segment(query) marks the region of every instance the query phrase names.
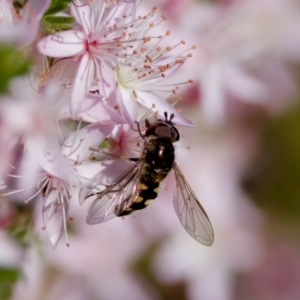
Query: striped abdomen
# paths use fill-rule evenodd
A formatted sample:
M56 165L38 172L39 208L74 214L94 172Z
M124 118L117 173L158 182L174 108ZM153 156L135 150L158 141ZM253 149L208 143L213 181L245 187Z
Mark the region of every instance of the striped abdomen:
M152 139L147 142L145 146L143 156L144 160L141 164L140 171L141 176L137 188L137 195L132 195L122 202L121 205L116 208L115 212L117 216L125 216L136 210L142 209L146 207L157 197L160 182L164 179L172 168L175 157L174 156L174 148L171 141L168 139L159 138L161 139Z

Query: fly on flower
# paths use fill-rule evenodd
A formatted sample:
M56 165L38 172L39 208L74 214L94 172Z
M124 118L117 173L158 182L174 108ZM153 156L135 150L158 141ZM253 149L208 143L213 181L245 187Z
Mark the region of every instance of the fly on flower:
M145 133L142 134L138 123L137 129L144 142L144 146L142 154L140 158L129 158L128 160L135 162L129 168L110 185L100 192L88 195L96 197L89 210L87 218L87 224L97 224L108 220L116 216L120 217L128 215L135 211L145 208L157 197L160 183L165 179L169 172L173 169L176 181L176 187L173 194L174 206L177 215L182 225L186 230L194 239L203 244L208 246L212 245L214 238L213 228L205 211L198 200L175 161L174 147L173 143L179 141L180 137L179 132L173 123L174 113L169 116L165 111L165 120L158 119L152 122L145 120Z

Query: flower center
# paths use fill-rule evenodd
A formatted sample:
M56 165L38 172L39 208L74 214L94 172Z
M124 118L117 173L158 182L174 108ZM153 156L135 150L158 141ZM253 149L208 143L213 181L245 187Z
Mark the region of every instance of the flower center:
M96 47L97 48L100 44L100 41L96 39L91 41L87 40L86 43L86 51L90 53L93 53L93 49L94 51Z
M116 77L116 82L121 85L125 88L130 89L134 89L133 84L134 86L134 81L136 74L136 73L133 68L129 67L125 65L119 65L117 66Z

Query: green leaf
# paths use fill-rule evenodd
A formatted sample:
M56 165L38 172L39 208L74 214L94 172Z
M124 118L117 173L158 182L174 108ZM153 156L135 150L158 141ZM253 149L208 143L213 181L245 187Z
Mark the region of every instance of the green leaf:
M17 51L10 45L0 45L0 64L1 68L0 77L0 93L6 92L8 88L8 84L12 77L19 76L28 73L30 64L28 59L24 56L22 52Z
M68 30L72 29L73 28L69 25L75 21L76 20L72 17L68 17L58 16L49 15L44 17L43 27L45 33L52 34L59 31Z
M2 300L6 300L10 298L15 284L19 278L20 278L21 274L20 270L15 268L9 268L1 267L0 265L0 299Z
M44 19L47 22L53 24L70 24L74 22L75 21L74 17L61 16L57 16L49 15L50 16L45 16Z
M53 0L47 11L44 13L44 17L45 16L58 13L59 12L66 10L69 5L72 1L73 0Z
M49 15L51 15L55 14L64 10L68 7L68 4L62 3L58 4L57 6L49 8L45 13L44 16L44 18Z
M75 22L75 18L71 16L67 16L57 15L58 12L64 11L67 9L72 0L53 0L49 8L48 9L45 13L43 18L43 22L44 32L52 34L59 31L72 29L71 28L70 24L74 23Z

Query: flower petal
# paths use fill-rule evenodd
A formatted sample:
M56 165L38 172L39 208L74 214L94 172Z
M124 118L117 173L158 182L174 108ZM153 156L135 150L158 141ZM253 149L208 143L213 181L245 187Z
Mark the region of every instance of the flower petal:
M57 191L51 191L49 195L44 200L44 204L42 214L43 218L43 222L47 233L53 248L55 248L62 236L64 232L64 219L63 215L66 214L68 208L66 203L58 203L57 198ZM64 204L64 209L63 207Z
M117 113L117 111L101 101L101 97L89 94L85 101L84 105L88 102L92 103L98 101L95 105L81 113L77 114L83 121L91 123L97 122L101 122L105 123L111 121L112 121L117 124L121 124L125 122L123 118Z
M79 202L81 206L85 202L87 195L91 194L92 190L96 193L105 189L106 186L111 184L123 173L131 166L132 166L133 162L125 160L118 159L114 160L95 161L85 164L77 165L75 169L76 171L82 179L82 187L79 194Z
M27 6L30 11L28 14L28 16L30 19L30 21L39 21L42 17L44 13L47 9L51 1L52 0L28 0Z
M119 87L117 91L117 98L120 109L121 114L128 124L133 124L134 121L136 121L137 115L137 106L136 99L133 97L132 90L124 88L121 84Z
M93 60L87 52L82 57L77 70L70 89L70 100L69 105L70 113L71 117L76 118L78 117L79 111L80 113L85 99L92 84L95 74L95 65Z
M63 156L55 138L51 139L50 137L33 137L31 138L27 138L25 144L25 150L32 156L31 160L36 162L43 170L59 179L69 182L70 181L75 182L77 181L72 172L70 166L67 161Z
M236 97L242 99L243 101L255 104L259 104L264 103L267 98L268 98L269 94L267 87L262 81L252 76L242 69L237 67L232 64L227 63L226 68L226 77L224 84L228 91Z
M94 27L95 21L95 15L90 5L85 4L81 3L75 4L73 2L70 6L71 13L75 18L78 23L82 26L86 34L89 35L94 32L95 26Z
M51 35L47 36L41 39L37 44L37 48L39 52L45 55L52 57L65 57L76 56L81 54L85 52L86 48L85 39L86 41L86 36L81 31L73 30L64 31Z
M84 161L88 161L90 156L92 152L91 148L97 149L103 140L111 133L113 129L115 124L111 121L110 123L95 123L91 124L76 132L71 133L66 140L62 148L62 151L65 156L77 163Z
M102 95L107 98L115 91L116 87L115 76L115 72L111 62L107 62L106 60L100 60L99 58L95 58L97 61L97 66L96 71L97 81L99 92Z
M202 79L202 86L201 84L202 92L202 110L205 117L209 122L214 125L218 125L222 124L225 120L226 116L226 98L223 81L222 72L220 67L217 63L209 65L211 66L206 70L205 75Z
M76 167L74 169L80 176L83 180L82 182L83 186L89 186L89 187L93 186L94 181L93 183L92 179L98 174L103 171L103 167L102 162L98 161L89 161L89 162L82 164L76 165Z
M168 112L168 114L172 114L173 113L175 115L174 122L177 125L187 127L194 127L193 123L181 114L171 105L165 100L152 92L138 90L140 91L136 91L137 97L137 101L143 106L149 109L153 109L154 112L158 111L158 112L160 116L164 116L164 112Z
M107 159L107 160L95 162L93 162L99 165L97 167L99 171L96 176L94 176L90 186L91 188L99 186L99 185L103 187L109 185L110 185L122 174L130 167L132 166L134 162L128 160L116 159Z

